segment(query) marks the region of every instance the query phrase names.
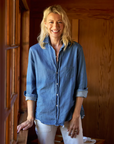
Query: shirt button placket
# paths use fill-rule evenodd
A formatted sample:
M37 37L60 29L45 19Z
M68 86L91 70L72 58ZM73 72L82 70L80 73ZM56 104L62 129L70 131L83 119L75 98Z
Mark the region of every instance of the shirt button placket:
M58 81L59 83L58 78L58 64L57 67L56 76L57 80L56 78L57 81L56 86L57 86L56 99L56 106L57 114L56 112L57 116L57 121L58 119L58 114L59 102L58 91L59 93L59 86Z

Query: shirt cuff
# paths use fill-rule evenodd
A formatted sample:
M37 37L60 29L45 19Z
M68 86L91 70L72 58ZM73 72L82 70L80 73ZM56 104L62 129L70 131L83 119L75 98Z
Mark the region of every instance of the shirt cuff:
M87 96L88 91L86 90L82 91L77 91L76 96L78 97L82 97L86 98Z
M26 101L29 100L36 101L36 98L31 97L27 97L27 95L25 99Z
M31 100L36 101L37 97L35 94L27 94L25 90L24 92L24 96L27 98L24 100Z

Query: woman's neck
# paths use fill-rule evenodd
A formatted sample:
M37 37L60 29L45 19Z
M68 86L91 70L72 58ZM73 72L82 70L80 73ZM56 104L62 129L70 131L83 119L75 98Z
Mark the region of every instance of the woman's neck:
M58 57L61 46L62 48L62 43L60 39L50 39L51 46L52 46L55 51L56 57L57 62L58 61Z
M50 42L52 46L55 50L58 50L62 45L60 38L59 39L57 38L50 38Z

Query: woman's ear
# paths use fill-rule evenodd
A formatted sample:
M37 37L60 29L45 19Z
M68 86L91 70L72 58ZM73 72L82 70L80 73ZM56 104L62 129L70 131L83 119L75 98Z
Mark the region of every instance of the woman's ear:
M47 29L47 24L45 20L44 19L44 24Z

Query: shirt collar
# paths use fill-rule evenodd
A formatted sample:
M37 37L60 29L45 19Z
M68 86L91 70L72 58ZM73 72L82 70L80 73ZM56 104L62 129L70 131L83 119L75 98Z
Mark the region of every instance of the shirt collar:
M46 36L43 42L45 43L49 43L50 45L50 41L49 36ZM64 48L64 42L62 46L61 48ZM70 41L68 44L68 47L71 43Z
M46 36L43 42L45 43L49 43L50 45L50 41L49 36Z

